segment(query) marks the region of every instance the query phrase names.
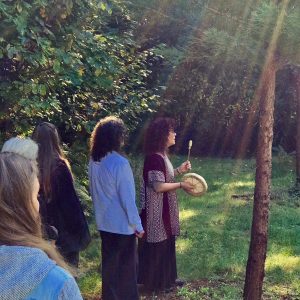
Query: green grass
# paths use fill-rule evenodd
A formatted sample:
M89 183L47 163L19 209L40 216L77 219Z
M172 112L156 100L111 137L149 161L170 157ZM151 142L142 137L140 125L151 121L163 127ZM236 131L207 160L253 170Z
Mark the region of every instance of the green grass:
M194 198L181 191L178 194L180 206L181 235L177 240L177 261L179 277L187 279L191 283L181 289L177 293L178 299L241 299L249 244L252 214L254 180L255 166L255 160L242 160L199 158L192 158L192 171L201 175L205 178L208 184L208 193L200 198ZM295 196L289 196L289 191L294 182L294 172L293 161L289 156L274 158L272 181L272 197L270 209L268 250L266 264L266 273L264 287L264 299L279 299L283 297L291 297L286 299L300 299L300 200ZM94 239L92 244L81 256L81 269L82 273L79 283L82 292L88 298L92 298L99 294L101 289L101 279L98 273L100 262L100 241L94 228ZM135 159L132 164L135 173L139 175L142 164L140 160ZM232 199L232 194L249 194L248 199L242 198ZM181 157L171 157L175 167L181 161Z

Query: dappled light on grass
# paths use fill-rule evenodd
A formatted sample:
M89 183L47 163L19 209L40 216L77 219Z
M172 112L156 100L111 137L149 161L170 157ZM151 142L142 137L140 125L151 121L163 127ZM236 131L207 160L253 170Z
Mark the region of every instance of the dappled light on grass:
M286 284L278 284L271 287L269 287L265 288L264 295L265 295L265 299L275 300L280 299L288 299L295 300L299 299L298 297L299 293L299 289L295 286L297 285L293 286L296 288L292 288L290 287L294 284L290 284L288 287ZM274 294L278 296L275 299Z
M254 181L235 181L229 184L229 188L235 189L235 188L239 189L245 187L249 187L254 188Z
M200 213L201 212L189 209L185 209L185 210L180 211L180 220L186 220L192 217L199 215Z
M298 256L287 256L286 253L283 254L279 253L278 254L274 254L267 257L266 262L266 272L271 271L277 268L279 268L283 270L288 273L293 272L297 272L300 276L300 257Z
M225 223L227 219L227 215L223 213L219 214L216 214L210 218L210 223L212 226L216 226L217 225L221 231L222 229L223 231L223 227L222 227Z
M176 251L179 253L183 254L189 250L192 246L192 244L190 240L184 239L179 238L178 240L177 238L176 245Z

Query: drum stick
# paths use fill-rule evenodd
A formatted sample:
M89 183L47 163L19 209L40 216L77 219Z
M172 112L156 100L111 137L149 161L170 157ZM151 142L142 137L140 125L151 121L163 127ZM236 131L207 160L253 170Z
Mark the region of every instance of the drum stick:
M192 146L192 140L189 140L188 149L188 155L187 159L189 162L190 157L190 153Z

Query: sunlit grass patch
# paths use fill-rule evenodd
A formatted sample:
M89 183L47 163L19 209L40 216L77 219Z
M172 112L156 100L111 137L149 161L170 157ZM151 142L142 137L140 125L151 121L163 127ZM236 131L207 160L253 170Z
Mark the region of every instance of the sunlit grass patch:
M183 253L189 250L190 247L192 247L192 244L190 240L184 239L178 239L176 243L176 251L179 253Z
M101 290L102 282L98 272L94 271L90 271L86 273L84 277L80 278L78 282L79 287L84 297L84 299L91 299L98 298L101 294Z
M266 262L266 271L271 271L277 268L280 268L284 270L284 272L288 273L298 271L300 270L300 257L298 256L291 256L286 253L280 253L278 254L274 254L267 257Z
M181 211L180 212L180 219L182 220L186 220L190 218L200 214L200 212L195 212L197 211L189 209L185 209Z

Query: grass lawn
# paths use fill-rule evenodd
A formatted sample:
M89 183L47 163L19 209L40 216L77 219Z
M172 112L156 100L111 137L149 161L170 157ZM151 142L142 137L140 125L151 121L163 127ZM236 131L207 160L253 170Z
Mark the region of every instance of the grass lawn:
M146 299L242 299L242 291L249 244L252 214L255 165L255 160L242 160L199 158L192 158L192 171L201 175L205 178L208 184L208 193L200 198L194 198L181 191L178 194L180 205L181 235L177 240L177 262L179 277L187 280L189 284L169 295L142 297ZM264 288L264 299L300 299L300 199L295 196L290 196L288 192L294 182L294 170L292 157L287 156L275 157L273 163L272 196L269 223L269 237ZM79 283L81 291L86 299L98 299L101 289L101 279L99 274L100 262L100 241L93 222L91 226L93 233L93 241L87 250L81 254L80 275ZM136 175L140 172L141 161L136 159L131 162ZM171 160L176 167L182 158L173 156ZM231 197L237 195L235 199Z

